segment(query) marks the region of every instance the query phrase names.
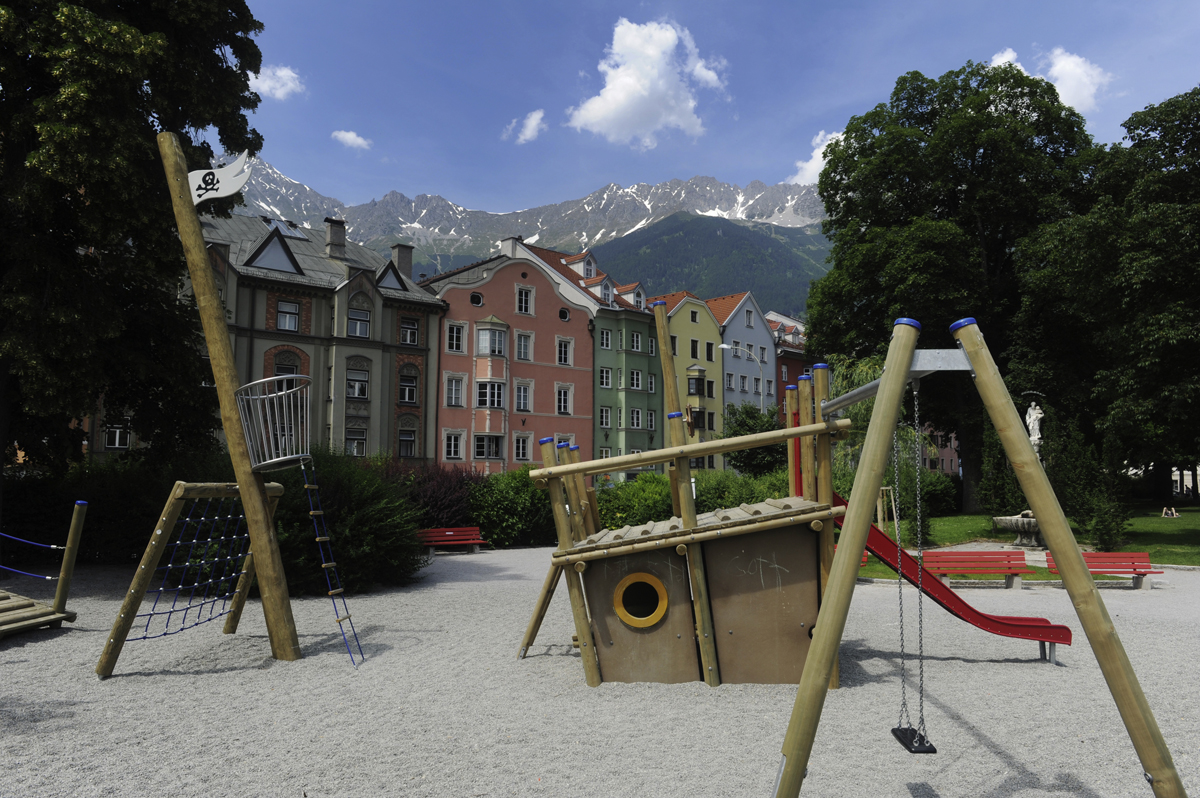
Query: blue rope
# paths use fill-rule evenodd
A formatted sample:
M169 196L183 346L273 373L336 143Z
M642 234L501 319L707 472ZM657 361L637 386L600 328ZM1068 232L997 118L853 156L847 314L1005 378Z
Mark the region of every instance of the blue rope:
M31 577L45 580L54 581L60 577L47 576L25 572L14 568L0 565L0 569L9 571Z
M0 533L0 537L2 537L32 545L57 550L63 550L67 547L48 544L44 544L19 538L14 536L3 533Z

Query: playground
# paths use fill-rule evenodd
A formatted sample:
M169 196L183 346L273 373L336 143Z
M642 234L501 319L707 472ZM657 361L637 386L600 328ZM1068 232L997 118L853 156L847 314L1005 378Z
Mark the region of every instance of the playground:
M273 660L259 601L251 599L235 636L214 622L166 639L128 643L113 678L96 679L95 660L129 583L130 569L78 565L70 595L76 623L7 637L0 644L0 743L6 753L0 795L494 796L587 794L610 796L768 796L779 765L779 743L796 695L796 685L606 683L585 687L567 601L553 602L532 651L519 661L513 651L545 575L550 548L442 555L409 587L355 596L352 603L367 661L354 670L324 599L292 599L305 658L292 662ZM857 585L841 650L841 688L828 694L803 794L817 796L1118 796L1150 793L1117 710L1065 591L1058 587L967 588L957 591L982 612L1039 617L1070 627L1075 642L1058 650L1058 667L1038 659L1037 643L985 633L928 603L925 612L926 720L939 754L912 757L893 738L899 690L895 583ZM1200 766L1200 692L1193 687L1200 657L1200 570L1168 570L1150 591L1107 589L1102 594L1187 787L1194 790ZM54 597L54 584L21 582L24 594L46 602Z

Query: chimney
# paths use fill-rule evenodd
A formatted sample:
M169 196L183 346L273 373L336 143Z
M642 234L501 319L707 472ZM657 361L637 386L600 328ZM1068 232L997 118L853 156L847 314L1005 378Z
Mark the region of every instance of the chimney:
M392 258L392 263L396 266L398 270L405 278L412 279L412 255L414 247L410 245L398 243L391 246Z
M324 220L326 224L326 257L344 259L346 255L345 246L346 237L345 230L345 221L340 219L326 218Z

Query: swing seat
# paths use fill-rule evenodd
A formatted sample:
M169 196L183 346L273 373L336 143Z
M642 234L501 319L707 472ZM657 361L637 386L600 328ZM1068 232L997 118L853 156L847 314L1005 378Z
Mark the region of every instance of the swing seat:
M925 738L920 735L917 729L911 727L898 727L891 730L896 739L902 744L909 753L916 754L937 754L936 748Z

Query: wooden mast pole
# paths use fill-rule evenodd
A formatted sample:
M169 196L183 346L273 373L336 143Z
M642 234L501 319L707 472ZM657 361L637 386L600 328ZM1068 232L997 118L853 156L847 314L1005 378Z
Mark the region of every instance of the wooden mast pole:
M692 543L687 546L687 556L702 671L705 683L712 687L720 686L719 667L715 645L713 621L706 576L702 544ZM660 300L651 304L654 312L661 356L664 397L667 411L668 432L671 446L677 447L686 445L686 427L683 419L673 355L670 349L669 316L665 301ZM694 497L692 493L690 466L687 456L675 459L671 475L680 510L680 516L685 528L696 528L697 522Z
M1159 798L1180 798L1186 794L1169 750L1103 601L1087 568L1063 511L1029 439L1023 423L974 319L966 317L949 328L970 361L978 390L1062 578L1064 586L1077 613L1155 796Z
M804 444L797 440L787 442L788 485L789 495L794 497L800 495L798 457L799 450ZM797 426L796 416L798 409L797 385L786 385L785 390L785 428L789 429Z
M815 437L815 486L817 502L832 506L832 436L826 432ZM823 598L827 588L835 550L834 525L828 522L819 532L818 542L820 557L820 594ZM820 363L813 366L812 386L816 421L828 420L821 408L821 402L829 398L830 385L828 364ZM835 655L830 681L830 689L838 689L840 685L840 659Z
M816 501L816 485L814 440L802 439L800 447L800 466L802 478L802 496L809 501ZM797 394L799 409L799 426L807 426L814 423L814 416L812 404L812 377L805 375L797 379Z
M188 180L186 161L174 133L164 132L157 136L179 232L204 330L219 400L226 442L240 490L272 653L277 660L296 660L302 657L277 538L270 524L270 515L263 477L253 471L235 396L239 383L222 301L216 285Z
M71 583L78 550L78 546L88 506L87 501L76 501L60 571L60 575L52 608L53 612L57 614L64 613Z
M919 331L918 323L910 319L900 319L895 324L884 370L842 528L841 542L834 559L827 590L816 621L812 642L801 678L782 750L783 758L773 795L777 798L797 798L803 782L851 601L861 558L865 548L877 494L882 481Z

